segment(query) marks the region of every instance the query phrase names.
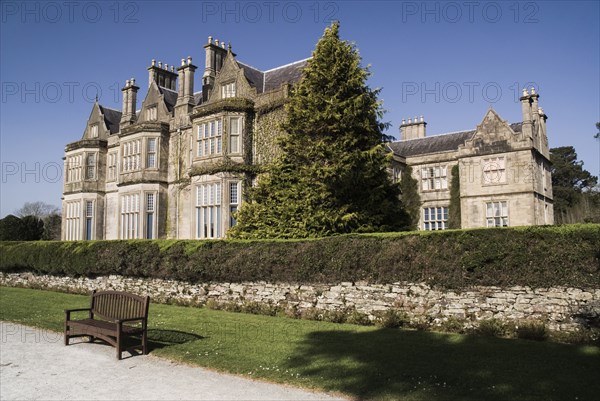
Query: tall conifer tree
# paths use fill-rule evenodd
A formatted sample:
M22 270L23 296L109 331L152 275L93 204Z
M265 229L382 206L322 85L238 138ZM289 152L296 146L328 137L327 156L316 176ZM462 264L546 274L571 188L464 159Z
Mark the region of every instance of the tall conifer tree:
M259 177L258 185L249 191L249 202L244 203L238 214L238 224L228 233L233 238L296 238L328 236L341 233L387 231L406 229L409 225L409 219L398 198L400 188L391 182L387 169L389 162L382 140L385 124L379 121L384 113L377 98L378 90L372 90L365 84L370 72L359 65L361 60L355 45L339 38L339 23L335 22L326 29L303 73L303 77L291 92L282 128L287 133L279 140L283 155L267 168L267 173Z

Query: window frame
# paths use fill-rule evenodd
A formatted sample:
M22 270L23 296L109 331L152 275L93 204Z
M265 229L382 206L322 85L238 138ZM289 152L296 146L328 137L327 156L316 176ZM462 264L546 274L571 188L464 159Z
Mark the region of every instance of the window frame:
M443 165L439 165L423 166L420 167L420 191L423 192L446 191L449 189L448 184L448 165Z
M237 96L237 88L236 81L232 81L225 83L221 84L221 97L222 99L233 98Z
M486 211L485 216L486 227L490 228L497 227L510 227L510 221L509 202L506 200L501 200L499 201L489 201L484 203L485 211ZM492 214L490 217L490 207L491 206ZM497 211L500 211L499 215L495 215ZM491 220L493 224L489 225ZM500 224L496 223L500 222Z
M222 194L223 186L221 181L213 181L209 182L196 184L195 221L195 239L215 239L222 238L224 233L222 221L223 213L223 203Z
M422 208L422 219L423 223L422 228L425 231L433 231L444 230L448 229L449 206L429 206Z

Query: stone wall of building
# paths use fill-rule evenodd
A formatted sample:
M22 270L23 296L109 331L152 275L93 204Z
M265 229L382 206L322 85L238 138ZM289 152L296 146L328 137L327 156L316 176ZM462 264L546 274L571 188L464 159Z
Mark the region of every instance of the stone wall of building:
M154 302L202 305L208 302L241 305L252 302L295 310L299 312L310 310L334 311L353 310L363 313L374 319L376 314L389 309L394 309L404 312L412 322L440 324L452 317L461 321L467 326L475 326L479 320L493 319L516 324L523 320L543 321L550 330L577 331L584 323L581 314L600 316L600 289L583 289L560 287L541 289L519 286L504 288L489 286L471 288L460 292L433 288L423 283L370 284L365 282L345 282L334 285L277 284L262 282L232 283L200 283L194 284L171 280L122 277L114 275L94 278L80 278L38 275L31 273L0 273L0 286L37 288L87 294L94 289L126 291L139 294L149 295Z

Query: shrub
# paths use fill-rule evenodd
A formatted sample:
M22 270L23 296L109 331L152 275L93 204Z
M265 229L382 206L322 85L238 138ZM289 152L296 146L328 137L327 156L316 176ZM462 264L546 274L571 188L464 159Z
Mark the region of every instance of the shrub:
M367 314L363 313L360 312L355 309L352 309L348 314L346 321L346 323L360 325L371 325L372 323Z
M405 313L399 311L394 309L389 309L376 314L375 323L379 326L385 328L396 328L401 327L407 324L409 320Z
M441 331L451 333L465 333L464 326L464 322L461 320L451 315L447 320L441 322L438 328Z
M475 333L481 335L485 336L498 337L504 337L507 333L507 326L501 321L497 319L493 319L480 320L479 324L475 330Z
M545 341L548 337L549 333L546 326L543 322L535 321L524 321L519 323L515 330L517 338L530 340L541 341Z
M44 274L94 277L113 274L135 277L147 277L187 281L192 283L265 281L315 284L362 280L374 283L423 282L433 286L455 289L484 285L504 286L521 285L546 288L556 285L584 288L600 288L599 260L600 224L585 225L467 230L453 230L442 232L394 233L337 236L314 240L266 241L227 241L168 240L0 242L0 272L29 271Z

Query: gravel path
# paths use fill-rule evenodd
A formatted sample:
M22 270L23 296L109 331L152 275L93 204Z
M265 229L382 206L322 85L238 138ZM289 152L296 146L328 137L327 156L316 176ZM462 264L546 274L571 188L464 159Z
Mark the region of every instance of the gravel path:
M11 323L0 322L0 400L7 400L294 400L338 400L342 399L285 386L260 382L176 363L151 356L137 356L117 361L114 354L114 348L97 344L82 343L64 347L62 334L45 331Z

